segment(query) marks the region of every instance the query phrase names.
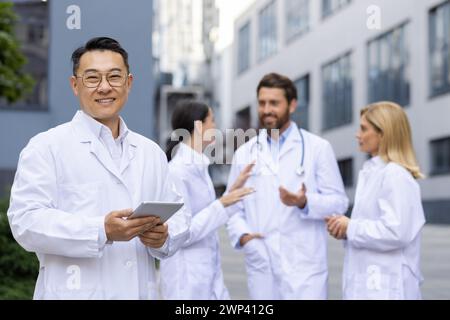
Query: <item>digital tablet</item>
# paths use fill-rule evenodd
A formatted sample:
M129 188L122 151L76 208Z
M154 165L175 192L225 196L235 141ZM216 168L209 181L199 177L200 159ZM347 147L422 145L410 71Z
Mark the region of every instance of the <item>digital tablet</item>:
M185 204L181 203L156 202L142 202L133 212L127 219L131 219L141 217L152 216L156 216L160 217L162 222L165 222L176 212Z

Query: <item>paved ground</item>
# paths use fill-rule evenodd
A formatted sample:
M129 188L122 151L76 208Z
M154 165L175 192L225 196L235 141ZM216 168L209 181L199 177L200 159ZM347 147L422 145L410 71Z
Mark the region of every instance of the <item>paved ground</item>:
M425 277L425 281L422 287L422 294L424 299L450 299L450 226L426 226L423 231L422 250L422 271ZM221 228L220 233L222 257L222 266L226 284L230 292L232 299L248 299L245 268L242 254L233 250L229 244L228 237L225 230ZM339 242L329 238L329 299L341 299L341 276L344 250Z

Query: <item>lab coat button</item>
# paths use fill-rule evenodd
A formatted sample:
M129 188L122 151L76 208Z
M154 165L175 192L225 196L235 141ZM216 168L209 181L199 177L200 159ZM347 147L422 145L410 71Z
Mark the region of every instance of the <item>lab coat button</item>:
M131 261L127 261L125 265L126 265L127 268L131 268L133 266L133 262Z

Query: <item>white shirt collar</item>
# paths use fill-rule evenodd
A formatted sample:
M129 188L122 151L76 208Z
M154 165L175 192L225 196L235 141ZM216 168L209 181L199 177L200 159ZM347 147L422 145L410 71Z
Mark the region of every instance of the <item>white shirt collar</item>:
M77 112L81 115L80 119L89 129L94 135L96 137L100 139L105 135L110 135L112 138L112 131L106 126L96 120L86 113L81 110ZM119 136L114 140L122 142L125 139L129 132L129 130L124 121L121 117L119 117L120 121L119 128Z

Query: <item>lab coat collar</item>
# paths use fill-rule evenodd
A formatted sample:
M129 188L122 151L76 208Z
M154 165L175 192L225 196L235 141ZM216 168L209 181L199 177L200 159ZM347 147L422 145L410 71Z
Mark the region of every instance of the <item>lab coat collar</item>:
M74 117L73 120L81 122L96 138L100 138L102 134L108 133L108 134L112 135L111 129L96 120L81 110L79 110ZM119 128L119 134L118 138L122 143L127 136L128 136L129 130L123 119L119 117L120 121ZM86 142L92 140L86 138Z
M294 148L296 148L301 142L302 144L302 138L298 127L295 123L291 121L291 129L288 136L287 136L283 146L280 151L280 158L282 157Z
M179 144L179 148L175 156L179 156L183 163L200 167L208 167L211 163L211 162L207 156L202 153L200 153L195 150L186 144L182 142Z
M363 170L372 170L382 168L386 166L386 162L379 156L375 156L366 161L363 166Z
M90 143L90 152L94 154L100 163L118 179L125 184L125 183L121 175L128 167L131 161L135 156L136 149L138 145L136 139L127 127L122 118L121 119L121 134L119 135L123 140L123 149L124 155L120 170L117 168L107 150L102 144L100 140L100 136L103 125L99 123L94 119L81 111L78 111L72 119L72 124L80 143Z

